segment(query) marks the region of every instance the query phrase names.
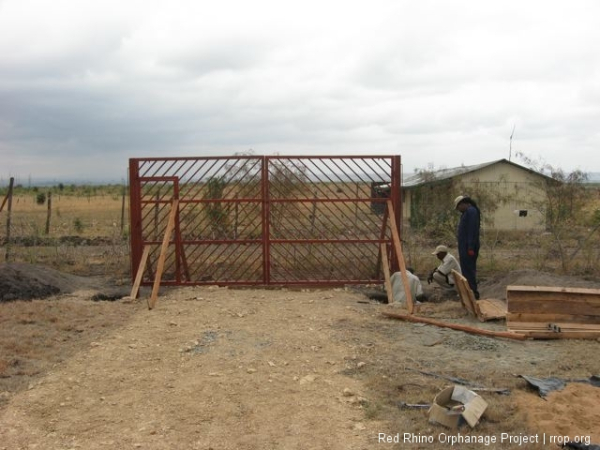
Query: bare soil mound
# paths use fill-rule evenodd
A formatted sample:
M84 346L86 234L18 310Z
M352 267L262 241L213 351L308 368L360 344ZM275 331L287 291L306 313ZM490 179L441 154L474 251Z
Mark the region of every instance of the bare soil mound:
M506 299L506 290L507 286L536 286L559 287L582 288L600 288L600 283L573 276L564 276L538 271L531 269L525 269L521 270L517 270L506 273L498 273L490 279L481 283L479 287L480 292L484 298L489 298Z
M0 302L7 301L41 299L60 294L66 294L81 290L98 290L106 287L106 282L98 278L83 277L65 273L43 266L21 263L5 263L0 265Z

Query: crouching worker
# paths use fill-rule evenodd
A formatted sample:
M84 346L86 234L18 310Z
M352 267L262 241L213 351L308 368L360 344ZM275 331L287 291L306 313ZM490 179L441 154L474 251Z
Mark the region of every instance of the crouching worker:
M426 301L426 296L424 295L422 285L420 279L414 274L414 270L411 268L407 268L406 273L409 284L409 288L413 301L421 302ZM406 292L405 292L403 280L401 272L396 272L391 275L391 283L394 303L399 303L406 304Z
M429 275L427 279L428 284L435 283L445 291L448 292L456 292L455 287L455 281L451 271L454 270L462 274L460 266L455 257L448 252L448 248L444 245L438 245L433 253L441 262L438 267L433 270Z

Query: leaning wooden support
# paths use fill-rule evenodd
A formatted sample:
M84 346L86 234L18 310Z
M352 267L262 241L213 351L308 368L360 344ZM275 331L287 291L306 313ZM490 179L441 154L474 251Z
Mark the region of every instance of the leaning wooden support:
M157 265L157 268L152 293L148 301L148 308L153 309L156 303L160 286L162 275L164 268L167 252L171 237L175 224L175 220L178 208L178 199L173 199L170 212L167 226L165 232Z
M392 234L393 245L397 256L406 297L406 304L409 314L414 313L414 304L412 296L403 254L401 246L401 242L395 217L393 205L391 200L387 200L387 206L389 213L390 226Z
M381 244L380 249L382 266L385 282L385 288L387 296L387 301L389 305L394 302L393 296L393 292L391 282L389 264L388 259L388 255L386 247L386 244Z
M387 317L402 320L419 323L423 323L456 330L463 331L468 333L482 335L492 337L496 337L507 338L517 340L526 340L527 336L521 334L510 332L501 332L488 330L457 324L449 323L427 318L401 314L384 312L383 315Z
M135 299L138 297L139 289L141 283L144 270L149 256L150 246L146 245L144 248L140 262L137 270L136 275L132 289L130 295L130 299Z

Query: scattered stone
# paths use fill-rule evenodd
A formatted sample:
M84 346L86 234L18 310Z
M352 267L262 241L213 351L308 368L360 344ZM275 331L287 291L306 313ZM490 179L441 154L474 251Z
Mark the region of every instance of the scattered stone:
M316 376L311 374L310 374L301 378L299 382L301 385L314 382L316 380Z
M253 368L249 368L245 371L247 371L247 373L252 374L257 372L257 369Z
M343 391L343 395L346 397L350 397L355 395L355 394L352 390L348 388L344 388Z
M360 362L357 364L357 368L359 369L365 366L367 364L364 362Z

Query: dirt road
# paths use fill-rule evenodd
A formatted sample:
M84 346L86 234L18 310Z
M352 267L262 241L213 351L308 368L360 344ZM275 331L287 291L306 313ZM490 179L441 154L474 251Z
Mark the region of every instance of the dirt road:
M35 378L27 390L12 395L0 411L0 449L232 449L345 449L448 448L447 444L397 444L380 442L381 433L432 436L453 432L428 422L425 410L401 409L401 403L430 403L437 392L452 383L422 372L464 378L482 386L509 388L511 395L484 394L489 407L476 429L460 429L463 434L498 436L502 433L553 433L589 435L592 442L600 442L599 419L600 389L582 385L555 402L540 399L517 374L581 379L600 372L599 341L513 341L472 335L426 325L405 323L384 318L381 313L392 308L345 289L318 291L244 290L207 287L170 290L160 296L155 310L148 311L144 300L132 303L117 301L110 306L132 316L125 324L90 342L71 358L48 369L48 373ZM467 318L457 301L423 306L420 314L478 325ZM53 299L58 302L89 302L89 293ZM484 325L492 329L504 329L502 322ZM486 448L524 448L519 445L501 445ZM481 444L466 444L460 448L482 448ZM565 412L575 420L556 419Z

